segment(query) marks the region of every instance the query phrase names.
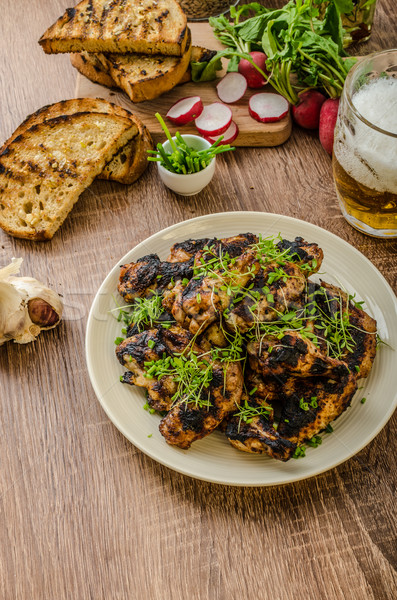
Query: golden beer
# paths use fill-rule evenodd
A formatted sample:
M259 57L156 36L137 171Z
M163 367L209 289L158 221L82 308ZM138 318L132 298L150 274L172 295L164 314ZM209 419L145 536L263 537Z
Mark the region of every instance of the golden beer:
M370 230L387 230L391 232L395 230L397 236L397 193L387 192L382 192L369 188L352 177L345 170L339 163L334 154L333 157L333 170L334 180L339 201L343 212L348 214L354 221L353 225L358 229L362 229L361 224L365 224Z
M348 74L340 102L333 146L333 173L337 195L342 212L347 221L358 230L376 237L391 238L397 237L397 49L371 55L359 61Z

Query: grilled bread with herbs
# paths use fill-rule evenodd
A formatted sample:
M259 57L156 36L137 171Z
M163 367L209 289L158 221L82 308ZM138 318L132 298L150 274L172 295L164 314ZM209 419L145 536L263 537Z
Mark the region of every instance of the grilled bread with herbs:
M82 0L76 7L68 9L40 38L39 43L46 53L77 52L85 51L97 53L101 52L159 54L183 56L187 41L187 17L176 0L110 0Z
M128 118L113 114L93 112L78 112L74 114L57 116L34 125L16 137L2 149L0 156L0 225L6 232L15 237L33 240L50 240L63 222L82 193L103 170L115 153L137 134L136 125Z
M101 54L98 59L105 65L109 74L118 87L122 89L134 103L151 100L172 89L178 84L189 66L191 54L191 35L189 30L188 37L188 44L185 53L181 58L163 55L147 56L140 54Z
M145 170L148 164L147 157L147 150L153 149L153 142L147 129L139 118L124 108L99 98L84 98L67 100L43 107L27 117L0 149L0 153L11 141L31 127L48 119L78 112L97 112L115 114L129 119L136 127L136 133L132 139L116 153L98 176L98 178L111 180L126 184L130 184L137 180Z
M95 83L110 88L114 88L118 86L109 73L107 64L103 59L103 55L85 52L73 53L70 57L72 65L84 76ZM192 48L189 66L178 83L178 85L192 81L191 72L191 63L196 63L209 62L215 56L216 51L202 47L193 45Z

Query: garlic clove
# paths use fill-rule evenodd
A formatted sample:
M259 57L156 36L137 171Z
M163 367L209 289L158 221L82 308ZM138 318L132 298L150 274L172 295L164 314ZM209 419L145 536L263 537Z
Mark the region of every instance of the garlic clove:
M62 301L58 294L34 278L16 276L19 272L22 259L13 258L10 264L0 269L0 345L9 340L13 340L17 343L24 344L35 340L42 329L49 329L56 326L62 317L63 307Z
M54 308L47 302L41 298L31 298L28 302L28 312L31 320L34 324L38 325L42 328L50 328L56 326L60 320L60 316Z
M43 329L48 329L57 325L62 318L63 308L63 304L58 294L36 279L28 277L14 277L12 276L7 279L18 291L28 306L29 314L32 321L37 324ZM34 300L33 304L30 303Z

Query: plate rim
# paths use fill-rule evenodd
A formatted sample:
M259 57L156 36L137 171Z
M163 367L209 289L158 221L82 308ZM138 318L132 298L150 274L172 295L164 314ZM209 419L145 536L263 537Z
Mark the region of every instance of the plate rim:
M327 464L322 468L317 468L315 472L310 474L300 473L279 481L261 482L240 482L221 480L215 477L198 475L184 468L171 465L164 459L137 441L133 439L123 424L113 415L111 410L103 399L94 375L94 368L92 357L89 352L91 333L93 326L93 316L96 306L108 283L112 278L117 268L129 259L130 255L146 245L150 245L152 241L165 236L175 229L214 218L234 218L238 216L258 216L258 218L275 219L280 219L287 223L303 224L329 238L339 245L346 247L369 267L374 274L380 279L389 292L397 313L397 298L392 288L383 275L371 261L359 250L346 241L335 234L313 223L287 215L257 211L237 211L210 213L184 220L168 226L154 233L139 242L131 248L117 261L106 275L97 291L91 304L87 320L85 339L85 358L90 381L100 405L112 423L131 444L153 460L174 471L186 476L202 481L236 487L268 487L285 485L315 477L336 467L353 457L369 444L387 424L396 409L397 401L397 391L388 409L376 428L361 443L331 464Z

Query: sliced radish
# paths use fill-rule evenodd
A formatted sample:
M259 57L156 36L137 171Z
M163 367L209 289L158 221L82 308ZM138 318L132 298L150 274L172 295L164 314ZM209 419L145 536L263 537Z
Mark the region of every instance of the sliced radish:
M178 125L184 125L196 119L203 111L203 104L199 96L193 96L191 97L186 97L179 100L170 108L166 115L167 118L172 122Z
M218 96L222 102L231 103L237 102L239 100L243 97L246 91L247 87L247 81L245 77L241 74L237 72L230 72L225 75L216 86Z
M260 122L274 122L280 120L288 113L289 107L289 103L283 96L272 93L259 93L252 95L249 101L249 114L256 120Z
M196 128L202 136L215 136L225 132L230 125L232 120L232 110L227 106L219 102L215 102L204 107L204 108L201 114L195 121Z
M239 130L237 125L233 120L230 125L226 131L222 134L223 138L219 144L219 145L223 145L232 143L237 137L239 133ZM206 136L207 141L208 141L212 144L216 142L219 136Z

